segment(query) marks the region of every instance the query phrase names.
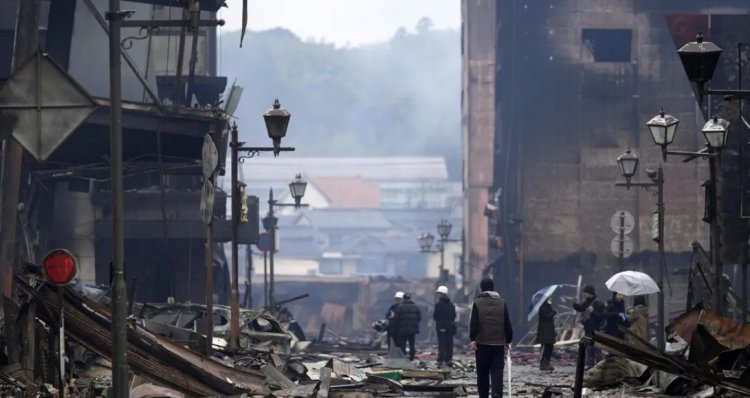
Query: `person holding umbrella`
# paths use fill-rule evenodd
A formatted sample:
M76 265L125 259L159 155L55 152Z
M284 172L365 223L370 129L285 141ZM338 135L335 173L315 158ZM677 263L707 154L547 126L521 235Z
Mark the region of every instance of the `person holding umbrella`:
M621 293L613 292L612 298L608 301L604 315L605 320L604 333L621 340L625 340L625 332L620 329L620 326L628 327L630 325L625 312L624 295Z
M553 309L551 297L562 285L551 285L541 289L534 294L531 299L527 318L529 322L535 315L539 314L539 318L537 326L536 342L542 346L542 354L540 364L540 370L553 370L554 368L550 365L553 346L556 341L555 320L554 320L556 313Z
M542 353L539 370L548 371L554 370L550 363L554 345L556 340L555 321L556 312L552 306L552 301L549 297L541 306L539 310L539 317L536 340L542 347Z

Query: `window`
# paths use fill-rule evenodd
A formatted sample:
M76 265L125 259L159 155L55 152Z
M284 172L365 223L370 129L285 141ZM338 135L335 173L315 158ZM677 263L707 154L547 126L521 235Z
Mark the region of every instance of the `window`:
M321 274L338 275L343 274L343 269L342 262L338 260L322 260L319 265L319 271Z
M592 55L594 62L631 62L631 53L632 29L583 29L582 36L582 41L585 49Z

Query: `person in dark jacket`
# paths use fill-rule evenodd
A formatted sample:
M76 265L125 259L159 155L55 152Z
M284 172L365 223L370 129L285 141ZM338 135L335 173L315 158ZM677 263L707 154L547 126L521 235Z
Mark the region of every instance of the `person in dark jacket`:
M583 290L583 295L584 299L583 303L574 302L573 307L576 311L584 313L582 321L584 329L584 333L586 337L592 338L596 330L601 330L604 324L604 316L605 306L601 301L597 299L595 288L588 284ZM586 365L586 369L589 369L602 359L601 349L591 345L587 350Z
M606 321L603 332L611 336L623 340L625 339L625 332L621 330L619 326L628 327L629 323L626 314L623 294L614 292L612 297L608 302L604 313L604 317Z
M455 307L448 296L448 288L445 286L440 286L437 290L438 299L435 305L433 314L438 340L438 356L437 361L439 367L445 364L449 366L452 364L453 348L453 338L455 334L456 326L455 322L456 314Z
M400 342L400 347L405 355L406 353L406 345L409 344L409 359L414 361L415 355L415 335L419 333L419 325L421 321L421 312L419 308L411 299L411 294L405 293L403 302L395 310L396 329Z
M556 311L553 310L551 299L547 299L540 307L538 316L539 316L538 326L536 338L536 342L542 345L542 354L540 364L540 370L554 370L550 363L554 345L556 340L555 319Z
M386 319L388 320L387 337L389 352L392 344L393 345L400 348L401 344L397 341L398 337L396 330L395 315L397 307L403 302L404 292L399 291L394 294L394 302L388 310L386 314Z
M504 360L506 345L509 350L513 337L513 331L506 303L494 289L494 282L487 277L480 282L481 292L473 303L470 321L470 348L475 351L478 393L479 398L489 398L491 384L492 397L502 397Z

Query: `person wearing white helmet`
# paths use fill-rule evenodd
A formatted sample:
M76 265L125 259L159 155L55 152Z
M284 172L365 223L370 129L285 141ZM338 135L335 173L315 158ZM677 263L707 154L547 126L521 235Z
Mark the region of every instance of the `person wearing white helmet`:
M439 286L436 291L438 297L434 309L433 314L438 340L438 367L442 367L444 363L447 367L452 365L453 345L453 341L456 330L456 325L455 321L456 315L455 307L448 295L448 288L445 286Z
M386 318L389 322L387 330L387 337L389 351L392 343L396 346L400 346L395 340L398 335L396 332L396 323L394 320L397 307L403 302L404 292L400 291L395 293L394 298L395 301L388 310L386 314Z

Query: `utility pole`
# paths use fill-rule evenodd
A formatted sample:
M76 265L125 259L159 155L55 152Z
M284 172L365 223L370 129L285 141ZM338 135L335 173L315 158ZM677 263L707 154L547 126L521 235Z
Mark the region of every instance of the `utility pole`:
M240 193L238 177L238 149L240 145L238 141L238 130L235 123L231 130L231 141L230 145L231 153L231 226L232 230L231 253L231 293L230 345L231 351L236 351L239 347L239 309L238 270L238 240L240 201Z
M657 324L659 329L656 335L659 349L665 349L665 307L663 287L663 283L666 272L666 263L664 245L664 227L665 207L663 195L664 177L662 167L663 166L659 165L655 182L657 188L657 192L658 242L659 270L659 275L657 279L657 285L659 289L658 296L658 320Z
M13 278L17 256L16 249L16 235L18 210L23 152L23 148L9 135L4 142L2 161L2 185L0 189L0 203L2 207L0 211L0 279L2 283L0 289L5 297L13 298ZM39 24L40 0L17 0L18 7L13 56L13 69L14 71L38 48L38 32ZM32 299L27 312L26 321L26 338L24 367L33 369L33 364L35 356L35 327L36 305ZM16 338L17 334L10 317L6 317L5 325L11 329L6 332L8 336L8 357L13 362L18 362L20 345Z
M625 212L620 212L619 223L619 252L618 261L620 273L624 270L624 253L625 249L624 245L625 241Z
M126 282L124 276L124 238L123 173L121 83L121 54L120 47L122 20L128 13L120 10L120 0L109 0L109 11L106 15L110 25L109 46L110 88L110 133L111 185L113 225L112 326L112 369L113 397L118 398L124 398L129 396L128 379L127 353L126 288Z
M717 169L717 154L712 148L710 151L712 155L708 158L709 164L710 181L707 188L710 190L709 200L710 218L711 258L714 270L713 293L713 302L712 311L720 315L724 315L722 286L723 278L723 267L721 263L720 252L720 241L718 219L718 214L717 183L716 179Z
M273 198L273 192L272 188L269 192L269 200L268 198L269 212L268 214L271 221L271 227L270 231L271 235L271 248L269 256L269 270L270 274L269 279L268 300L269 306L273 309L275 304L274 295L275 279L274 256L276 249L276 238L277 224L278 220L275 218L274 211L274 206L276 202Z
M16 261L16 235L23 147L8 135L4 142L4 150L2 158L2 185L0 189L1 208L0 213L0 278L3 282L1 287L5 296L9 298L13 296L13 283L14 265ZM14 71L37 49L39 24L40 0L17 0L18 7L13 56L13 67Z

